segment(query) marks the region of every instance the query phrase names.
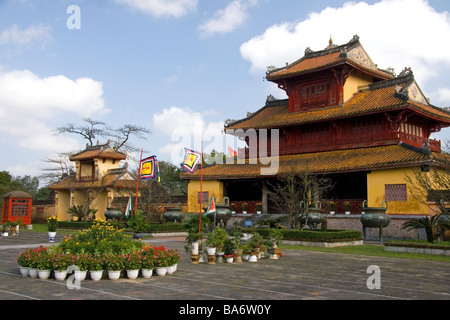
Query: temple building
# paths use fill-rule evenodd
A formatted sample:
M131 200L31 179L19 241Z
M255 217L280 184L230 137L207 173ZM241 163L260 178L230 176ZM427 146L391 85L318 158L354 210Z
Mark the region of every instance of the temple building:
M125 209L114 204L114 200L119 198L128 196L136 186L136 181L127 170L127 165L119 167L121 161L127 159L126 154L116 151L107 144L106 145L88 146L82 151L71 156L69 160L75 162L76 169L74 174L59 182L48 187L56 193L55 198L56 214L59 220L63 221L74 220L73 216L69 215L69 208L82 205L90 209L96 209L95 218L105 219L104 214L107 208L114 207L118 209Z
M446 156L441 149L441 143L429 136L450 125L450 113L446 110L433 106L421 90L411 69L405 69L396 75L390 70L379 69L362 46L358 36L354 36L349 42L343 45L334 45L332 39L324 50L314 51L307 47L302 58L281 68L269 68L265 77L287 93L288 99L276 99L269 95L263 107L243 119L225 124L226 133L234 135L246 142L246 148L239 149L238 159L232 164L225 163L202 168L202 199L214 196L219 203L225 197L237 205L237 212L241 212L241 203L247 202L249 213L256 213L255 204L262 203L263 213L275 213L267 198L267 182L276 180L279 175L293 171L307 171L317 175L325 175L333 181L335 187L326 194L326 199L319 199L324 213L328 213L327 205L331 199L337 204L336 215L344 213L343 202L351 202L351 215L360 215L363 201L367 201L369 206L380 207L385 199L389 204L387 213L393 215L429 215L429 208L425 202L412 198L405 178L417 170L425 172L432 166L444 166ZM193 174L184 174L183 178L189 180L188 195L188 210L195 213L199 211L200 169ZM266 159L277 160L276 166L272 166Z

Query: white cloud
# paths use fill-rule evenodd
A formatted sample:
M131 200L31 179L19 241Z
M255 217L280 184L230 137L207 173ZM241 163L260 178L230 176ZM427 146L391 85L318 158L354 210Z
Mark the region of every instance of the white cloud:
M241 0L235 0L227 5L225 9L220 9L214 13L214 17L209 20L203 24L198 27L200 31L202 36L205 37L211 36L216 33L222 34L232 32L241 25L242 25L247 18L248 14L247 13L248 6Z
M441 74L441 67L450 67L449 45L447 39L450 39L450 16L448 12L438 12L424 0L383 0L372 5L362 2L348 2L339 8L327 8L318 13L310 13L307 19L299 22L283 23L271 26L262 35L258 35L241 45L240 49L242 57L251 62L251 72L265 71L267 66L273 65L280 68L287 62L291 63L303 56L305 48L309 47L315 51L325 49L331 34L335 44L346 44L356 33L360 36L361 42L374 61L381 68L394 67L397 74L406 67L412 68L419 82L428 80Z
M0 132L5 134L17 140L19 145L24 148L57 152L70 151L78 146L76 140L61 136L55 136L49 123L55 119L70 116L88 117L94 114L103 114L109 111L104 107L102 83L88 78L83 78L72 80L62 75L42 78L27 70L6 72L0 71L0 118Z
M226 150L225 137L222 133L224 126L224 121L212 122L205 122L203 113L195 112L189 109L172 106L153 116L153 123L156 130L167 137L170 137L170 143L166 144L158 150L159 153L171 156L171 161L176 164L182 162L183 156L184 148L189 148L200 152L202 139L204 152L209 152L213 149L220 151Z
M127 4L131 7L138 10L144 12L142 13L150 14L156 17L172 17L177 18L181 17L185 15L190 11L196 10L198 0L115 0L118 2Z
M13 46L17 48L23 48L38 44L42 47L44 47L46 43L52 39L51 32L51 27L41 24L32 25L27 28L22 30L16 25L4 30L0 34L0 45Z

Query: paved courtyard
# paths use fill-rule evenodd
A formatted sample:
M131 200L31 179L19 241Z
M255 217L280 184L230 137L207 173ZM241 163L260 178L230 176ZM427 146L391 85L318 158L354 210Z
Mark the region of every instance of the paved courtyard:
M191 263L183 248L185 243L183 238L155 238L146 241L158 246L163 245L169 248L178 248L183 254L183 258L174 274L163 277L153 276L149 279L140 278L133 280L122 278L116 281L104 279L97 282L87 279L81 283L81 288L77 290L69 290L65 281L33 279L29 277L23 278L20 274L16 259L20 252L26 248L49 245L46 233L22 231L16 237L0 237L0 299L5 300L165 300L192 301L192 305L198 305L198 301L213 300L230 303L235 300L240 303L251 300L263 301L272 300L434 300L448 300L450 296L450 263L386 258L287 250L283 251L284 257L278 260L261 259L258 263L245 262L241 263L211 265L204 263L196 265ZM374 265L379 267L380 288L368 289L367 281L373 274L367 273L368 267ZM58 233L56 241L61 241L62 235Z

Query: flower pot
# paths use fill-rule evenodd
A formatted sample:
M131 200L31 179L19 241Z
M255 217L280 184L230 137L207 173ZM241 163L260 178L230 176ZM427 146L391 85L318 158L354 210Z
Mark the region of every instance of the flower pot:
M30 268L29 270L29 274L31 278L37 278L38 276L38 270L39 272L38 268Z
M136 269L132 270L127 270L127 277L130 279L136 279L138 277L139 273L139 269Z
M67 269L65 270L56 270L54 271L54 275L56 280L61 281L65 280L65 279L67 275Z
M262 212L261 211L257 211L257 214L261 214Z
M198 253L197 255L191 254L191 262L194 264L198 264L200 259L200 255Z
M153 269L143 268L141 268L141 273L143 277L147 279L151 277L153 274Z
M90 270L90 277L93 281L97 281L101 280L101 279L103 275L103 270Z
M248 261L251 262L257 262L257 255L255 254L251 254L249 257Z
M38 270L38 275L39 279L43 280L47 280L50 276L51 272L51 270Z
M20 272L23 277L28 277L29 275L29 267L18 266L20 267Z
M235 258L226 258L226 262L229 263L233 263L234 259Z
M169 268L165 267L156 267L155 270L156 270L156 274L159 276L165 276L167 273L167 269Z
M216 251L216 248L214 247L207 247L207 255L215 255Z
M176 271L177 267L177 265L171 265L173 266L169 266L167 270L167 274L171 275L172 274Z
M55 240L56 232L48 232L49 242L53 243Z
M121 270L108 270L108 278L111 280L118 280L120 278Z
M330 211L330 214L333 215L335 214L335 211Z
M243 210L243 214L247 214L247 213L246 209L244 212Z
M345 211L345 215L350 215L350 211Z
M74 272L74 276L76 280L82 281L86 279L87 274L87 270L75 270Z
M248 261L249 259L249 255L247 254L243 254L242 257L243 262L244 261Z

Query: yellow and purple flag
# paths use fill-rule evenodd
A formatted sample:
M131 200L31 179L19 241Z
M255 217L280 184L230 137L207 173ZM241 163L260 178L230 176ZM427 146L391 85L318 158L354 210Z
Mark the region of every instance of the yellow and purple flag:
M156 156L152 156L145 159L141 160L141 180L155 179L157 177L156 174L156 165L157 161Z
M192 150L185 148L185 155L183 163L183 168L192 174L193 172L194 174L197 165L200 160L201 162L201 154Z

